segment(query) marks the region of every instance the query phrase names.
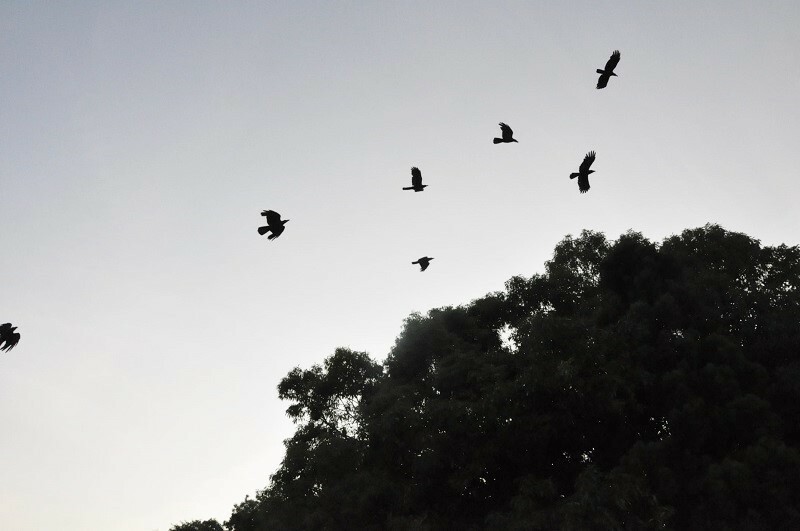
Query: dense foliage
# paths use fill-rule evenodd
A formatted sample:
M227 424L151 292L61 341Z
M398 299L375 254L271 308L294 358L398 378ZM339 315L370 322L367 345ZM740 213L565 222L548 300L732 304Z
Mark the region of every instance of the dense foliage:
M186 522L173 526L169 531L225 531L221 524L220 524L215 520L212 519L204 521L195 520L190 522Z
M427 316L411 315L385 363L378 365L365 354L340 348L320 366L294 370L279 384L280 397L292 403L287 412L298 423L295 435L286 441L286 456L267 489L237 505L225 527L232 531L328 529L576 529L800 529L800 248L763 246L750 237L709 225L654 244L636 233L627 233L614 242L588 230L558 244L544 274L508 280L505 292L491 294L468 305L432 310Z

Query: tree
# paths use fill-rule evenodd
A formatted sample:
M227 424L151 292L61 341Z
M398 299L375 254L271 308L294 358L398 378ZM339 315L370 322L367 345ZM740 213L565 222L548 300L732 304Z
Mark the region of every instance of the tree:
M224 531L223 527L215 519L211 519L204 521L196 520L189 522L185 522L174 526L170 528L170 531Z
M223 524L228 531L256 531L260 526L258 512L259 504L258 500L249 498L247 495L244 501L239 504L235 505L231 517Z
M279 386L279 396L291 402L287 412L299 426L286 445L286 456L266 489L236 507L226 526L235 531L278 529L734 529L800 529L800 248L766 247L750 237L709 225L668 238L659 245L632 231L611 243L601 234L587 231L559 242L543 274L509 279L504 292L490 294L465 306L441 308L410 316L387 359L379 366L365 354L339 348L322 366L292 370Z

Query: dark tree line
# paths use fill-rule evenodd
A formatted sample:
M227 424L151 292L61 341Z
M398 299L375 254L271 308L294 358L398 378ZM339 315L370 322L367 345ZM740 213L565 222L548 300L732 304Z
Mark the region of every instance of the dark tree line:
M287 441L285 458L266 489L236 506L224 527L231 531L291 530L588 529L800 529L800 248L768 247L747 236L709 224L656 244L631 231L612 243L601 234L587 231L559 242L544 274L509 279L504 292L490 294L465 306L441 308L409 317L387 360L379 365L364 353L340 348L320 366L292 370L279 385L279 396L291 403L287 411L297 424L296 433Z

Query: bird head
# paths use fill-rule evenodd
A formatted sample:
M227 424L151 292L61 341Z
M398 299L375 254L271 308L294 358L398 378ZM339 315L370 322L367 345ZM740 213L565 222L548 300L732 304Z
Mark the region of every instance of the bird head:
M284 225L290 221L288 218L287 220L283 220L283 222L282 222Z
M513 142L517 142L517 143L519 142L515 139L510 140Z
M590 174L595 172L595 170L588 170L588 172L586 173Z

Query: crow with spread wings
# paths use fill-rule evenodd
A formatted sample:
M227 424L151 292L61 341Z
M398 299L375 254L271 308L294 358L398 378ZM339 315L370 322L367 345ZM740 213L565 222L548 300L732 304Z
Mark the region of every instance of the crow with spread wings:
M495 137L492 142L495 144L502 143L506 143L517 142L517 140L512 138L513 136L513 131L506 123L499 123L501 130L502 138Z
M283 232L285 228L284 226L289 220L281 220L280 214L271 210L262 211L261 215L266 217L267 226L258 227L258 232L261 236L268 232L273 233L268 236L268 240L272 240L280 236Z
M20 334L15 332L17 327L13 327L9 322L4 324L0 325L0 346L0 351L9 351L16 346L20 339Z
M403 187L403 190L413 190L416 192L422 192L427 185L422 185L422 178L421 171L416 167L411 167L412 183L412 187Z
M601 75L598 80L596 88L599 89L605 88L611 76L617 76L617 74L613 72L619 61L621 56L619 51L615 50L612 54L603 70L597 68L596 72Z
M580 193L584 193L588 191L590 187L588 178L589 174L596 172L589 169L594 161L595 159L595 152L591 150L585 157L579 168L579 172L570 174L570 179L578 178L578 184Z

